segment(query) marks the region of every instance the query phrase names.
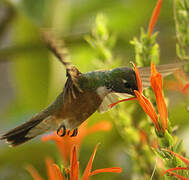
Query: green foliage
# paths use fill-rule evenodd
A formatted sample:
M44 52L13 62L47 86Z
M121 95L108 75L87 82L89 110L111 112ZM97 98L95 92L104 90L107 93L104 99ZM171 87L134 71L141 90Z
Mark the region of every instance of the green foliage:
M92 28L92 36L88 35L85 36L86 41L90 44L91 47L95 50L96 56L98 59L97 61L99 62L98 66L101 68L103 68L105 64L106 63L111 65L108 67L114 67L119 64L118 63L118 62L113 59L112 50L113 46L114 47L116 40L115 36L114 35L110 35L107 29L107 18L102 14L98 14L96 18L95 23Z
M16 86L18 86L17 90L18 92L18 98L22 98L23 102L25 102L25 105L30 107L28 109L32 108L33 109L41 109L46 105L48 92L49 72L49 65L47 52L42 51L42 52L23 53L17 56L13 62L12 63L12 71L13 75L15 78L15 82ZM38 30L33 24L23 17L19 17L15 23L18 25L15 29L17 36L15 36L15 40L14 40L18 45L33 44L37 44L38 41L39 43L39 32Z
M135 56L136 62L139 67L142 66L150 66L150 62L154 62L156 64L160 63L159 62L159 46L156 41L157 37L157 33L155 33L150 37L148 33L145 33L143 28L141 28L140 38L138 40L136 37L131 41L130 42L135 48Z
M189 4L188 0L175 0L174 14L175 14L176 32L176 34L178 42L176 46L177 54L180 59L185 59L189 60L189 24L188 20L189 18Z

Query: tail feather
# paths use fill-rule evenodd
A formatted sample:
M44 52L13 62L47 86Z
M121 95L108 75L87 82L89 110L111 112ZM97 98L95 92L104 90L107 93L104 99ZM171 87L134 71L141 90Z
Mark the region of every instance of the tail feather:
M53 115L52 117L52 115L55 111L58 105L59 105L57 102L62 95L62 92L53 103L45 109L33 117L28 121L21 125L9 131L1 136L0 135L0 140L6 140L10 145L11 146L16 146L21 144L31 139L48 131L55 130L59 127L59 122L56 122Z
M39 124L43 119L33 119L29 121L9 131L0 137L0 140L6 140L10 145L11 146L16 146L21 144L35 137L36 135L31 136L27 136L28 132Z

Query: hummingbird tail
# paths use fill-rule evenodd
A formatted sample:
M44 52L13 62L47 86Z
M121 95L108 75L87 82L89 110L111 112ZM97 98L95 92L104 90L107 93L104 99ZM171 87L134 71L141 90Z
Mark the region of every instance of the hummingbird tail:
M40 118L36 118L39 116L37 116L35 117L23 124L9 131L0 137L0 140L6 140L8 144L12 147L19 145L26 142L27 141L34 138L35 137L39 135L44 133L49 130L49 126L47 122L47 126L46 123L50 116L44 119Z

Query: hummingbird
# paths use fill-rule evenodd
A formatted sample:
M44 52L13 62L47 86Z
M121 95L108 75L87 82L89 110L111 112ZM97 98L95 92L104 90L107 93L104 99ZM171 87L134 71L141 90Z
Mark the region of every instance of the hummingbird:
M121 67L109 70L99 70L85 73L81 73L76 67L69 62L65 61L65 55L59 46L59 42L54 39L48 33L44 33L44 39L47 46L60 62L65 66L67 79L62 92L57 97L53 103L43 110L21 125L7 132L0 137L1 140L6 140L9 145L13 147L24 143L27 141L32 139L37 136L45 133L49 131L53 131L57 130L57 134L63 137L67 133L72 137L77 135L79 126L95 112L98 110L101 114L109 109L109 105L117 101L117 96L121 97L124 96L135 96L134 90L138 90L135 72L132 68L126 67ZM181 68L184 62L179 62L177 63L157 66L158 71L164 76L166 76ZM139 71L142 81L144 89L150 86L150 78L151 72L149 67L140 67ZM72 129L72 133L70 133Z

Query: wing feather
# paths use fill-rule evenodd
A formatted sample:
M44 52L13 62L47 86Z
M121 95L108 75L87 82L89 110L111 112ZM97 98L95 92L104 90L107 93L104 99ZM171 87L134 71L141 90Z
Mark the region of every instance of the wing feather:
M187 62L183 61L181 62L170 64L160 65L156 66L157 70L161 73L163 77L167 76L182 68L182 66ZM139 71L141 78L143 86L144 89L150 86L150 81L151 71L150 67L141 67L140 66Z
M105 97L102 102L98 109L99 114L100 113L103 113L109 110L109 108L110 110L109 105L118 101L118 97L117 96L115 93L111 93L106 96Z

